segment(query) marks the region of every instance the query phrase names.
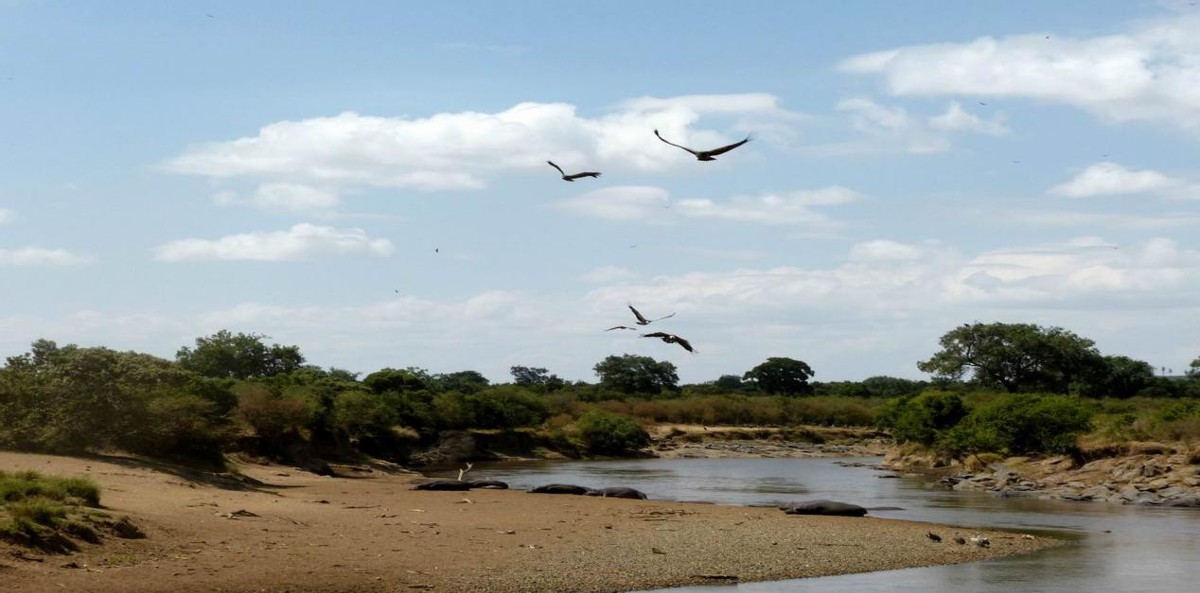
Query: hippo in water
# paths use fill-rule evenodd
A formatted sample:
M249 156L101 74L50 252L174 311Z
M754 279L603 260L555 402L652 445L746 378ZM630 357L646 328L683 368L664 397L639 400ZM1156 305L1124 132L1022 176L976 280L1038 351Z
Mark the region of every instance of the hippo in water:
M562 494L581 495L590 493L591 489L581 486L566 484L549 484L529 489L530 493Z
M626 487L610 487L591 490L585 494L590 496L611 497L618 498L639 499L644 500L648 498L644 493L635 489Z
M799 502L788 503L779 507L788 514L805 515L823 515L860 517L866 515L867 509L857 505L827 500L811 500Z
M464 491L472 489L470 483L457 480L436 480L415 485L413 489L418 490L447 491Z

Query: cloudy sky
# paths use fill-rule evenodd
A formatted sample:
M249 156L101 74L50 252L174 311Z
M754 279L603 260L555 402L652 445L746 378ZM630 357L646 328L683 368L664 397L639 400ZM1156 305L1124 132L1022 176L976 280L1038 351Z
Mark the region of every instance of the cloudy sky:
M899 2L814 3L695 1L682 11L673 2L291 2L95 3L0 0L0 355L19 354L38 338L172 356L178 348L221 329L258 333L301 348L311 363L363 371L418 365L436 373L472 369L503 382L511 365L543 366L565 378L594 381L593 365L609 354L640 354L675 363L685 383L738 374L774 355L805 360L822 380L860 379L877 374L922 378L914 363L932 355L942 334L963 322L1026 322L1063 327L1095 340L1100 349L1181 371L1200 351L1200 9L1189 2L1019 2L989 3ZM633 322L627 302L649 316L676 315L651 327L689 338L698 353L608 327ZM754 135L750 143L707 163L658 141L653 130L678 143L708 149ZM599 170L603 176L565 184L545 160L571 171Z

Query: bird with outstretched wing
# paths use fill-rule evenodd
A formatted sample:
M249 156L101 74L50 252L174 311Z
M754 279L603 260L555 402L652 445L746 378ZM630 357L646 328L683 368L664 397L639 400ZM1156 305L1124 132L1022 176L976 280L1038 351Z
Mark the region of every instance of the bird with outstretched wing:
M648 325L653 322L669 318L675 316L674 312L668 315L654 319L648 319L642 315L639 311L631 305L627 305L636 317L638 325Z
M551 161L546 162L559 171L564 181L573 182L577 179L588 177L596 178L600 176L601 172L591 171L580 172L568 175L557 165Z
M658 338L667 343L671 343L678 344L686 350L694 353L695 351L689 342L685 339L675 335L663 332L654 332L646 334L642 334L642 337Z
M653 133L663 142L670 145L684 150L694 155L699 161L714 161L715 157L739 147L751 140L749 135L744 139L738 142L714 149L702 151L697 151L689 148L669 141L662 137L656 128Z

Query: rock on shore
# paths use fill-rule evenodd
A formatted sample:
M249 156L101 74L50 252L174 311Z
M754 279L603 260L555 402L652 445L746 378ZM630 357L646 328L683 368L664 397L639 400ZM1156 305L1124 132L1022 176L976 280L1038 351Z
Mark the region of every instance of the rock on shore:
M1078 466L1071 457L1062 456L1034 459L1026 457L1011 457L974 471L961 470L943 477L937 483L956 490L971 490L991 492L999 496L1017 496L1078 501L1098 501L1111 503L1200 508L1200 462L1193 454L1174 452L1165 445L1142 444L1132 447L1128 454L1094 460ZM890 467L910 467L903 457L889 457L884 464Z

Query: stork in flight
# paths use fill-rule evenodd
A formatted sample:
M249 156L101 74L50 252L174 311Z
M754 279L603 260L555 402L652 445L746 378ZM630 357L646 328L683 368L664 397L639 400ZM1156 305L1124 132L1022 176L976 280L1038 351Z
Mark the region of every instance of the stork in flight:
M694 353L695 351L688 341L685 339L675 335L663 332L655 332L647 334L642 334L642 337L658 338L667 343L671 343L678 344L686 350Z
M600 176L601 172L592 171L588 171L576 173L569 175L564 172L560 167L551 161L546 162L557 170L558 170L561 175L563 180L569 182L573 182L577 179L585 177L590 177L595 178Z
M741 141L718 148L704 151L697 151L678 144L673 143L667 140L660 135L656 128L653 133L663 142L682 149L694 155L700 161L714 161L717 156L741 146L746 143L752 138L749 135Z
M655 319L647 319L635 308L631 304L626 306L628 306L635 316L637 320L636 324L644 326L654 322L672 317L676 314L674 313Z

